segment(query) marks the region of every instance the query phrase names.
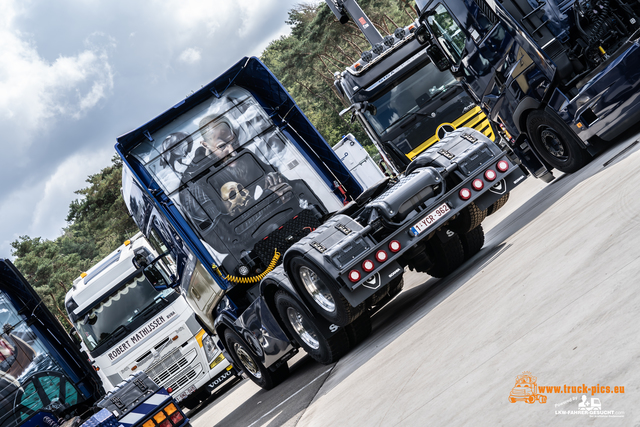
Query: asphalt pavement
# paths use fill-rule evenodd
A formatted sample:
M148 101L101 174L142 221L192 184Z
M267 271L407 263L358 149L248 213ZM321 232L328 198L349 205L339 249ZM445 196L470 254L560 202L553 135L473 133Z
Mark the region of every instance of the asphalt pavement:
M292 374L285 382L271 391L263 391L246 379L215 396L191 416L193 427L228 426L441 426L640 425L639 394L640 329L639 256L640 232L640 146L634 137L611 148L577 173L558 176L550 185L531 178L514 190L506 206L483 223L486 234L485 247L449 277L439 280L417 273L405 273L405 290L373 317L373 334L334 365L319 365L302 352L290 363ZM524 399L514 399L527 388Z

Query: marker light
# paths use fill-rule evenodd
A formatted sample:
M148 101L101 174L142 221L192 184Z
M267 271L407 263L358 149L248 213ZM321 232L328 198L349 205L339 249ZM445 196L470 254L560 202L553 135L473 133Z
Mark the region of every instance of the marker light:
M462 188L459 192L459 197L463 200L467 200L471 198L471 192L470 190L466 188Z
M374 267L375 267L374 263L370 260L366 260L362 263L362 267L365 272L369 272L373 271Z
M349 280L354 283L358 282L360 280L361 276L360 272L356 270L351 270L348 277L349 277Z
M490 169L486 171L484 175L485 179L490 182L494 181L496 179L497 175L495 171L491 169Z
M484 182L480 179L475 179L472 183L472 187L477 191L478 191L482 190L484 186Z
M395 240L394 240L389 243L389 250L394 253L396 253L401 249L401 245L399 241Z
M379 250L376 254L376 258L378 262L382 263L386 261L388 258L388 257L387 253L383 250Z
M509 165L507 161L503 160L502 160L498 162L496 166L497 168L500 172L505 172L509 169Z

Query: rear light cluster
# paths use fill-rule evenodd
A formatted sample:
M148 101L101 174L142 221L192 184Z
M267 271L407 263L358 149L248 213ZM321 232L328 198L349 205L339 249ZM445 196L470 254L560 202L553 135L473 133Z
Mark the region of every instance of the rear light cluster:
M487 182L491 183L497 179L497 175L496 171L492 169L487 169L484 174L484 178ZM476 191L480 191L485 187L485 183L481 178L477 178L472 181L471 187ZM468 200L472 197L472 191L467 188L462 188L459 192L459 198L465 201ZM503 173L509 170L509 163L504 160L500 160L495 167L499 172Z
M381 264L387 261L389 257L388 253L383 249L379 249L375 255L375 259ZM363 277L359 270L354 269L349 272L348 276L349 280L353 283L357 283ZM373 271L376 267L374 262L370 259L366 259L361 265L362 270L366 273ZM401 245L399 241L393 239L388 245L389 252L396 253L401 250Z
M154 415L151 419L147 420L143 425L143 427L171 427L182 424L184 420L184 416L178 409L174 403L171 403L165 407Z

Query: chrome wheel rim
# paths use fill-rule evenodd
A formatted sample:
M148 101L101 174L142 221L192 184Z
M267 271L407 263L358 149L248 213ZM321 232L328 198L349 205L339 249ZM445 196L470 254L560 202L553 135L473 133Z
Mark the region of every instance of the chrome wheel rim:
M327 312L331 313L336 310L336 304L327 286L322 282L314 271L306 266L302 266L299 271L299 276L307 292L318 306Z
M308 323L307 319L302 316L296 309L292 307L287 307L287 316L289 321L296 333L301 339L304 343L316 351L320 346L318 338L316 334L313 330Z
M555 132L551 129L547 128L541 132L541 138L543 142L544 147L551 155L559 160L564 161L568 159L567 151L564 144Z
M234 349L239 359L242 364L250 374L256 378L261 379L262 375L258 367L250 356L242 346L238 343L234 343Z

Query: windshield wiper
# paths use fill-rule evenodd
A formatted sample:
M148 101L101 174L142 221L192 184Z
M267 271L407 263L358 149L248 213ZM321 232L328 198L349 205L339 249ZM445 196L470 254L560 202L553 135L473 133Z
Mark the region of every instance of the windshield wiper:
M127 332L129 331L128 327L124 325L120 325L104 339L101 339L96 347L100 346L106 343L110 343L123 334L123 332Z

